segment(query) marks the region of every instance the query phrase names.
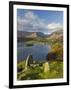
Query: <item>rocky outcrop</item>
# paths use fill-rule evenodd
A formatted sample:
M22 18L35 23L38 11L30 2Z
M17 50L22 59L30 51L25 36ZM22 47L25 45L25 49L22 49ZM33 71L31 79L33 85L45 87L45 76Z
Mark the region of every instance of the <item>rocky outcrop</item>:
M28 56L25 63L25 69L29 68L27 67L32 65L30 64L33 64L33 59L32 55L28 55Z

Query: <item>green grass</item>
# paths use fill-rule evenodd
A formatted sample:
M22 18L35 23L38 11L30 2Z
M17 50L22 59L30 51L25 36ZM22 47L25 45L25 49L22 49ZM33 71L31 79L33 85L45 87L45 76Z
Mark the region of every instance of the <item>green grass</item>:
M42 64L41 66L40 63L38 66L34 67L28 67L28 68L25 72L25 61L20 61L22 62L19 62L17 66L18 68L22 68L23 69L19 72L17 72L17 79L20 80L30 80L43 79L50 79L63 78L63 62L55 61L50 62L49 64L50 68L49 72L47 71L48 72L44 72L44 68Z

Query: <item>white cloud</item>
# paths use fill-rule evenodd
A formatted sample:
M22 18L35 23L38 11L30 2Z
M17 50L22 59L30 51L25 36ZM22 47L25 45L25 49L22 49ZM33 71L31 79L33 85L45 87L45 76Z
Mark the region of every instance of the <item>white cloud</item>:
M33 31L38 32L48 33L51 32L61 29L62 29L62 25L58 23L52 23L48 24L47 21L46 21L42 19L36 15L31 11L27 11L23 17L22 18L18 18L18 21L17 26L18 30L26 31L30 31L35 32Z
M50 23L52 24L48 24L47 28L51 30L53 30L56 29L54 30L61 29L62 29L62 25L58 23Z
M63 30L63 25L62 25L59 23L51 23L47 25L48 30L51 32L58 31L59 30Z

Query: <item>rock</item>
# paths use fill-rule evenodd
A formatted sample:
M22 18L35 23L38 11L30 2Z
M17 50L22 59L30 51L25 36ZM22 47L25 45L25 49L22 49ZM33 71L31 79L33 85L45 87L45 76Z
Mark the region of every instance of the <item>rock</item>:
M50 63L46 62L43 64L44 70L44 72L48 72L49 70L49 64Z
M32 63L33 65L33 59L32 55L29 55L26 60L25 67L26 70L29 65L30 67Z

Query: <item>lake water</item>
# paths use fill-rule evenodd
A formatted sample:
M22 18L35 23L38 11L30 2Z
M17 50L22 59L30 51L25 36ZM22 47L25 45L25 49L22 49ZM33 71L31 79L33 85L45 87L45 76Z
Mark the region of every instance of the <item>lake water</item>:
M22 44L18 44L17 49L17 60L20 61L18 60L23 60L27 58L27 56L31 54L33 58L33 60L46 60L46 57L48 53L50 50L49 46L48 45L38 44L31 46L27 46L21 43Z

